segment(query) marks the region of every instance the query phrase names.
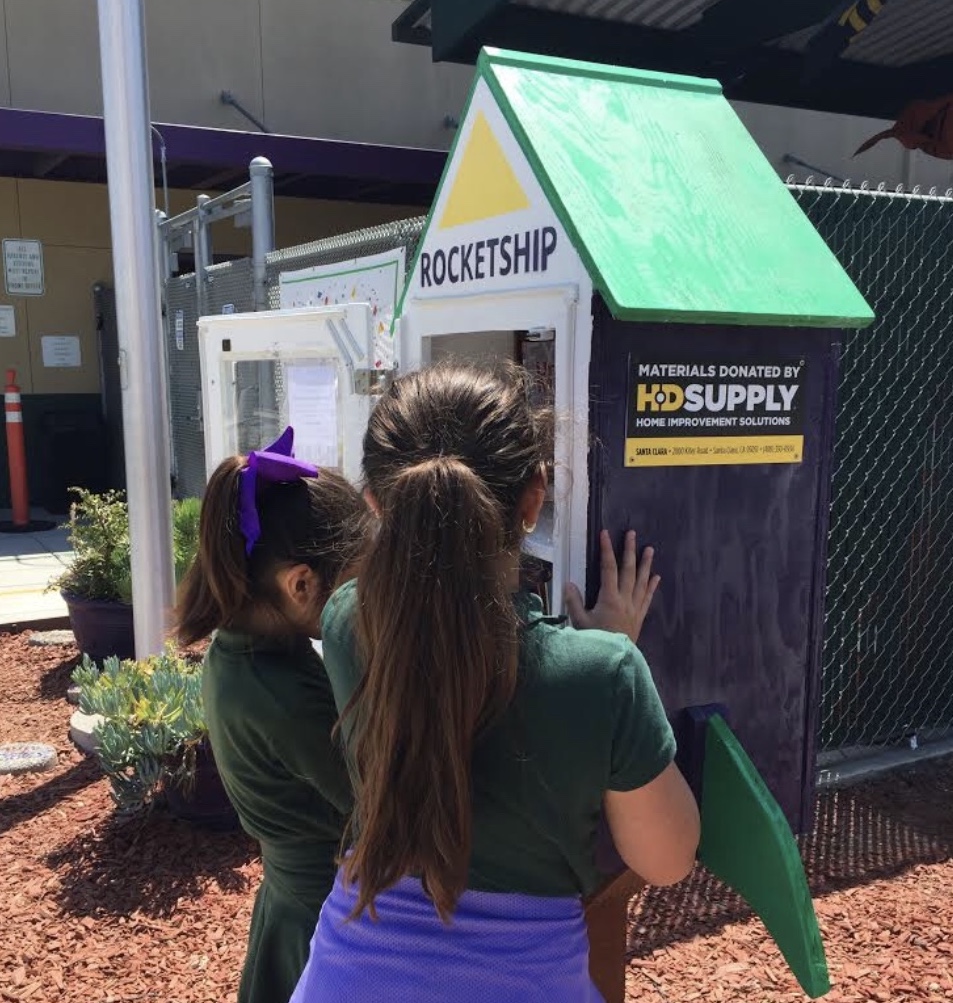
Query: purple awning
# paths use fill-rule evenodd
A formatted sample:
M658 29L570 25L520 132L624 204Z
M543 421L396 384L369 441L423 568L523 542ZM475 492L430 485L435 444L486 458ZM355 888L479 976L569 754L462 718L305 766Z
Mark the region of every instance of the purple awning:
M166 147L170 186L175 187L228 187L238 182L255 156L266 156L275 167L276 188L281 194L317 198L354 199L428 206L436 189L447 155L441 151L167 124L156 125ZM100 182L105 180L105 145L102 119L96 117L0 108L0 175Z

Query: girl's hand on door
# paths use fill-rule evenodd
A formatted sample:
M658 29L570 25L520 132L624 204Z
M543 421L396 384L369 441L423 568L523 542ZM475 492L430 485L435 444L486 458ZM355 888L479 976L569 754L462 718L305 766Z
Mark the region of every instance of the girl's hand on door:
M592 609L587 610L579 589L573 584L568 584L565 593L565 603L571 623L576 629L599 629L625 634L636 644L660 580L660 576L652 574L654 549L647 546L639 560L637 553L637 539L634 530L626 533L620 570L608 531L604 530L600 533L601 575L600 588L596 603Z

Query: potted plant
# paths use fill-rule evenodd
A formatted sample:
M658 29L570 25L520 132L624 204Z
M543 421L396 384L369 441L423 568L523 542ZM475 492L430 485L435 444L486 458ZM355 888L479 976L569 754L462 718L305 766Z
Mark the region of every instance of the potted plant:
M74 487L76 498L70 512L70 541L74 555L66 571L51 583L50 590L59 590L66 604L77 646L94 661L99 662L112 654L124 660L135 656L131 571L131 549L127 503L121 491L94 492ZM176 581L182 577L197 552L200 503L197 498L173 502L173 546Z
M95 729L96 755L109 780L114 801L124 811L142 810L162 800L179 817L215 828L234 828L238 820L223 788L209 745L201 693L202 663L182 655L171 646L161 655L138 661L108 657L100 670L87 655L73 673L73 680L80 688L80 712L99 716L100 722Z

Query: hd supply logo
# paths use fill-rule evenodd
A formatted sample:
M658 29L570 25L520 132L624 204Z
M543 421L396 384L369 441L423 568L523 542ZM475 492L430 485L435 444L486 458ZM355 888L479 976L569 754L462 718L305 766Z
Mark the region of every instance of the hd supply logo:
M630 385L625 466L700 465L747 463L801 463L803 452L803 433L800 401L803 391L804 360L775 364L707 363L664 363L629 359Z

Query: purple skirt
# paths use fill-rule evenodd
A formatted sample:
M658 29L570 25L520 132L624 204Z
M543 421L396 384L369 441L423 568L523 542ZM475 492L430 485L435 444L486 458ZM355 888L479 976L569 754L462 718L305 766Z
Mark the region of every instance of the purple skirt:
M603 998L590 980L588 969L588 938L581 901L575 898L543 898L507 893L465 892L449 925L443 923L416 879L406 878L376 898L377 922L371 920L367 912L348 922L357 897L345 887L339 874L333 890L324 905L311 943L310 957L290 1003L472 1003L603 1003Z

